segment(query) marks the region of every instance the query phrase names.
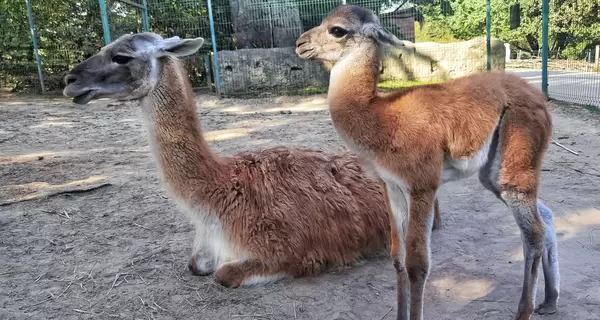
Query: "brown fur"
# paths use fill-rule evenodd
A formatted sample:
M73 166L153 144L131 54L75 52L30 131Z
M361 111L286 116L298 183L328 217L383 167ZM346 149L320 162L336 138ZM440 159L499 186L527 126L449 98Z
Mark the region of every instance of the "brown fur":
M163 181L171 197L187 211L198 232L189 266L195 274L206 275L215 271L216 281L228 287L264 282L288 276L295 277L313 275L335 265L351 264L356 260L378 252L387 246L389 239L388 217L382 190L377 181L368 178L355 157L351 154L329 155L319 151L278 147L252 153L244 153L229 157L220 157L212 151L203 136L196 110L195 98L186 74L177 59L165 55L156 60L158 78L150 90L139 99L150 137L151 149L157 161ZM94 74L86 74L88 67L84 61L68 77L71 82L85 74L89 80ZM118 40L100 54L119 54L119 44L132 39L127 36ZM77 91L69 87L64 92ZM143 80L144 86L151 81Z
M544 94L519 77L498 72L481 73L439 84L414 87L387 94L379 94L377 89L381 44L397 44L401 42L379 25L377 17L371 11L355 6L339 6L324 19L321 25L303 34L297 41L297 52L302 58L333 62L328 99L332 120L340 135L357 154L375 167L388 189L386 197L402 199L407 195L408 211L403 213L401 202L397 209L390 205L393 244L391 248L398 279L398 319L422 319L423 291L429 268L429 248L430 226L433 220L432 208L437 190L443 182L464 178L479 171L481 182L511 208L523 233L526 259L523 293L516 319L529 319L532 312L538 268L544 245L545 223L538 213L537 196L542 159L549 142L552 126L550 113ZM555 306L558 295L547 291L547 297ZM406 223L406 230L397 224L398 219ZM548 246L556 247L555 238L553 234L547 236L555 241ZM555 274L546 274L547 279L558 275L558 264ZM489 150L485 147L487 140L492 146ZM465 170L460 164L474 167ZM347 32L340 34L339 27ZM497 151L493 144L500 145Z

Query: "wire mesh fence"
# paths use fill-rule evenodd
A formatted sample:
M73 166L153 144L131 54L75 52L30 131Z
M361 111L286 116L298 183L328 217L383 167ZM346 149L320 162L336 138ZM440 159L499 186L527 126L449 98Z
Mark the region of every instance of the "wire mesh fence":
M127 0L123 1L119 0L106 0L105 5L106 5L107 19L109 27L111 41L125 34L144 32L143 19L143 4L135 0Z
M381 67L382 88L390 88L426 82L440 81L474 72L486 70L486 49L484 37L450 43L420 43L429 40L423 32L424 17L413 1L349 0L275 0L267 1L245 0L232 0L214 5L215 11L225 13L229 11L228 15L219 17L215 23L225 32L216 36L218 41L227 45L219 50L218 55L222 93L249 94L291 91L295 93L326 91L328 79L328 66L321 66L311 61L303 61L297 58L294 51L295 42L302 33L320 24L324 17L334 8L344 3L360 5L374 11L379 17L382 25L401 39L416 42L414 47L388 49ZM504 49L500 41L494 41L491 52L492 69L504 69ZM436 14L442 11L444 6L433 5L430 11ZM437 15L438 25L445 18Z
M62 78L66 72L76 64L97 51L102 46L102 27L97 1L65 0L48 2L36 1L29 1L5 0L0 11L0 36L1 54L0 85L18 91L30 89L39 91L43 88L48 91L62 88ZM37 71L36 51L40 59L41 79ZM28 18L27 7L30 3L31 14Z
M212 76L212 49L210 45L211 37L207 3L206 1L191 0L181 0L177 1L167 0L148 0L148 11L151 31L159 34L165 37L178 36L182 38L193 37L202 37L206 39L205 44L200 51L193 55L182 59L190 79L194 88L210 88L214 86ZM217 42L217 45L220 49L226 47L225 38ZM221 34L225 32L221 26L216 26L216 33Z
M36 64L33 54L32 43L30 39L30 29L28 23L27 7L21 2L17 5L16 0L10 0L0 10L0 87L10 87L19 90L28 85L33 87L38 79Z
M569 54L565 54L564 50L553 50L549 52L548 69L548 95L552 99L600 107L600 63L598 51L600 51L600 46L593 47ZM535 51L531 52L520 50L515 50L510 54L511 59L506 66L509 71L516 73L525 78L535 85L541 86L541 81L542 60L540 51Z
M550 52L550 58L548 66L549 80L549 85L548 89L550 98L587 105L594 105L600 107L600 65L596 53L597 49L587 49L581 51L566 55L561 51L556 51Z
M325 92L327 87L329 66L299 59L294 52L295 41L304 32L318 25L331 10L340 4L356 4L370 9L378 15L383 26L399 38L413 42L414 46L403 48L388 48L380 68L381 88L394 88L429 82L438 82L487 69L488 58L492 69L503 69L520 74L534 83L541 83L541 58L539 51L540 36L536 33L532 43L528 37L525 42L530 42L532 50L513 49L508 57L504 42L493 37L488 52L485 37L485 3L480 1L424 0L253 0L93 0L1 0L0 16L0 87L16 90L57 90L61 88L63 75L77 63L97 52L107 42L125 34L150 30L164 36L205 37L206 43L198 53L183 60L193 87L217 89L223 94L244 95L276 94L286 92L302 93ZM600 106L600 76L597 53L593 45L594 40L588 36L586 46L551 47L549 66L549 96L553 98ZM510 38L520 29L509 16L509 6L503 2L492 1L492 16L491 33L512 43L521 43ZM522 28L541 23L538 5L522 2ZM34 37L37 41L42 77L41 84L35 56ZM551 16L558 20L559 1L551 0ZM29 25L26 3L30 3L34 38ZM213 19L209 19L209 3Z

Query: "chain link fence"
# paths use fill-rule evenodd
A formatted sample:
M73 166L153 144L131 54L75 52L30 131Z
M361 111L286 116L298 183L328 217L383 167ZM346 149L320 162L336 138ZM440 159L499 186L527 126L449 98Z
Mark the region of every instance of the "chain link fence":
M217 55L219 72L221 77L220 90L223 94L245 95L268 94L288 92L299 93L325 92L328 84L328 65L323 66L313 61L301 61L294 52L295 42L302 33L320 24L324 17L334 8L342 4L353 4L368 8L378 15L383 26L401 39L414 42L416 46L408 48L388 48L380 68L382 89L402 87L422 83L443 81L455 77L486 70L486 43L483 35L465 39L442 39L436 43L429 41L435 29L428 29L423 10L431 13L433 26L443 26L446 3L431 1L417 8L416 1L349 0L273 0L267 1L245 0L231 0L214 5L215 11L229 14L217 18L215 23L226 32L217 35L217 41L228 45L219 48ZM491 54L491 69L504 69L504 45L499 41L493 40Z
M77 63L95 53L102 45L102 27L99 10L98 2L93 0L83 1L79 0L41 1L3 0L0 10L0 60L0 87L9 88L13 91L22 91L27 90L36 91L61 89L63 75ZM39 74L37 70L36 52L39 59ZM30 15L27 14L29 5Z
M563 50L553 50L549 52L548 69L548 94L551 99L598 107L600 107L600 62L599 57L600 45L595 46L591 46L576 53ZM517 49L511 52L511 59L506 63L507 71L515 73L527 79L532 83L541 86L541 74L542 66L541 51L536 51L530 52Z
M16 91L61 90L63 76L74 65L98 51L100 47L124 34L150 30L164 36L205 37L206 43L198 53L183 60L194 87L213 90L225 95L244 95L257 96L269 94L326 92L329 66L299 59L294 52L295 41L304 32L318 25L333 8L344 3L355 4L371 9L378 15L383 26L400 38L416 43L412 48L387 48L380 70L382 90L423 83L438 82L487 69L488 60L491 68L515 72L535 83L541 83L541 60L536 45L542 42L538 31L533 38L522 36L524 41L509 40L520 31L541 23L538 4L521 3L523 24L515 29L508 3L492 1L491 47L487 52L485 33L485 1L424 0L252 0L102 0L0 0L0 87ZM549 69L549 94L551 98L600 106L600 73L594 39L588 35L586 40L576 45L551 47ZM551 18L561 23L557 10L566 10L558 5L559 0L551 0ZM494 37L506 38L513 44L508 57L505 43ZM529 50L520 48L521 42L530 42ZM31 29L26 4L31 6ZM35 55L37 51L40 62L39 72ZM214 19L209 19L209 8Z
M14 3L6 2L0 9L0 87L8 87L15 90L21 90L26 86L34 86L38 78L36 63L33 54L33 47L30 36L30 29L28 23L28 18L27 9L22 0L17 6L15 0ZM9 10L8 4L13 4Z

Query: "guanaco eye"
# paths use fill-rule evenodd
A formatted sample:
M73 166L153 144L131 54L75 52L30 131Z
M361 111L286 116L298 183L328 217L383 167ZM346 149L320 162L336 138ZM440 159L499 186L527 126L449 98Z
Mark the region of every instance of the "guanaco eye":
M112 61L118 64L125 64L132 60L134 58L132 57L121 55L115 55L112 59Z
M341 38L345 36L348 32L344 29L340 27L334 26L336 27L332 27L329 31L330 34L337 38Z

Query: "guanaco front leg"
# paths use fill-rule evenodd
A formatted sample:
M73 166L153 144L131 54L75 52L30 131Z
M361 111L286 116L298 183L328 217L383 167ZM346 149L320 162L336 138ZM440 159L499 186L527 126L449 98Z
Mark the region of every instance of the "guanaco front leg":
M405 248L404 244L405 238L405 222L408 212L408 200L402 187L393 181L387 183L380 179L384 192L384 198L386 202L388 210L390 224L391 248L390 252L396 272L397 306L397 319L408 319L409 312L410 290L410 284L405 264Z
M406 266L410 283L410 320L423 320L424 289L428 275L430 264L430 239L433 221L432 207L435 200L436 190L411 190L410 195L410 209L406 239Z
M386 182L379 180L385 191L385 198L389 214L391 233L391 254L397 277L397 320L404 320L413 319L422 319L424 285L429 271L429 239L434 223L434 216L439 217L439 207L434 206L434 201L437 206L436 190L428 192L411 194L405 185L392 180Z

